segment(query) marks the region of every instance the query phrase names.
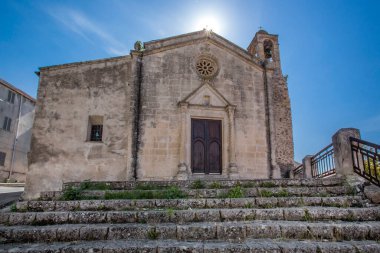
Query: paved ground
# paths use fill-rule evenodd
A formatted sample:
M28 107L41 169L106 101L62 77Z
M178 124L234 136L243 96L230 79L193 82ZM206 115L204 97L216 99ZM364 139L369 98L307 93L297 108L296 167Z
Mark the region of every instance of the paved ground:
M24 187L14 187L0 186L0 208L1 208L8 205L13 202L17 201L21 195L24 190Z

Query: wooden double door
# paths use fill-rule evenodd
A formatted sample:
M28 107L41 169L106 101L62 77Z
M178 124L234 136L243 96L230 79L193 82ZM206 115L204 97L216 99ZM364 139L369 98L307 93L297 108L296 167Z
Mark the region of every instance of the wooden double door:
M195 119L191 119L191 165L193 173L217 174L221 174L222 170L222 139L221 135L222 133L221 124L221 120Z

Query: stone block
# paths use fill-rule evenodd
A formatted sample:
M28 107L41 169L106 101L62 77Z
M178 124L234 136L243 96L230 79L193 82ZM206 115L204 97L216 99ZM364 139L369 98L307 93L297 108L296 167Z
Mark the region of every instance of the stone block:
M207 222L217 222L221 221L221 217L220 212L218 209L200 209L202 210L197 210L191 211L195 213L195 217L194 221Z
M170 221L170 213L166 211L141 211L137 213L137 218L138 222L143 223L147 223L154 224L168 222Z
M283 220L284 218L283 210L279 208L274 208L276 209L257 209L256 212L256 220Z
M376 204L380 204L380 188L377 186L374 185L364 186L364 194L372 203Z
M310 237L309 231L307 226L304 224L300 222L294 222L290 223L280 224L281 232L281 234L283 238L294 239L309 239Z
M105 240L107 239L108 229L107 225L102 225L90 226L86 225L88 226L83 226L80 228L80 232L79 239L82 240L88 240L92 241L101 240Z
M215 199L209 198L211 199L206 199L206 208L226 208L230 207L230 199L225 199L213 198Z
M11 225L20 225L31 224L35 221L36 213L31 213L27 212L29 213L12 213L9 215L9 219L8 224Z
M281 236L281 230L279 225L271 222L250 222L246 224L246 234L247 238L253 238L251 239L262 238L280 238Z
M127 200L108 200L103 202L104 208L105 210L109 210L122 211L129 210L133 208L134 208L135 205L133 200L129 200L125 199Z
M309 242L297 241L290 241L288 242L282 242L280 245L282 251L280 252L283 253L296 253L294 252L301 253L318 253L316 245Z
M278 206L278 199L274 197L264 198L259 197L261 198L256 198L255 202L257 207L264 208L274 208Z
M49 211L53 211L55 210L55 206L56 202L54 201L29 201L28 204L28 209L29 211L40 212Z
M308 217L309 215L312 220L347 220L351 219L352 215L348 209L341 208L327 207L316 207L312 208L305 208L305 210L308 210Z
M32 228L21 228L13 229L12 236L12 241L17 242L24 242L22 243L28 242L32 243L33 242L44 242L46 243L56 241L56 232L57 228L55 227L34 227Z
M302 198L298 197L281 197L277 198L277 206L280 207L295 207L302 206L303 204L303 202Z
M302 197L302 201L305 206L321 206L322 204L322 198L320 197Z
M220 212L220 217L221 221L239 221L252 220L256 219L256 209L221 209Z
M355 253L357 252L354 246L351 245L347 243L341 242L331 242L327 243L318 243L317 245L320 253L334 253L338 252L345 253ZM367 252L365 251L358 251L361 252ZM370 252L372 251L367 251Z
M380 224L378 223L370 223L369 228L369 234L367 239L379 241L380 239Z
M182 224L188 222L192 222L196 220L195 212L190 210L177 210L172 212L174 213L171 215L170 216L170 221L173 222L180 224Z
M93 211L101 210L104 209L105 205L104 202L106 201L102 200L83 200L79 202L80 206L80 210Z
M183 252L183 253L187 252L198 253L203 253L203 244L201 243L188 242L184 242L168 241L170 242L160 243L157 248L157 253L179 253Z
M176 239L177 235L177 228L175 224L165 225L160 224L159 226L156 226L155 231L157 235L157 239L167 240L168 239ZM151 237L150 239L152 239Z
M253 198L234 198L230 199L230 207L233 208L251 208L255 207L255 199ZM225 208L227 208L226 206Z
M304 208L287 208L282 210L285 210L283 211L284 215L284 219L290 221L300 221L304 219L305 217L305 213Z
M56 211L75 211L79 210L80 206L79 201L56 201L55 210Z
M343 207L347 207L348 204L347 201L346 197L329 197L327 198L323 198L322 201L322 205L325 206L330 206Z
M241 223L228 223L224 222L222 223L218 223L217 228L217 232L218 240L234 242L242 242L245 240L246 236L246 228L245 224Z
M310 223L308 224L309 232L310 234L312 239L315 240L321 241L322 240L333 240L334 238L334 225L330 224L322 223Z
M155 200L134 200L135 207L138 208L151 208L155 207Z
M346 241L355 240L360 240L371 239L369 238L368 238L370 230L369 226L364 224L354 223L344 223L340 224L336 224L334 230L334 235L337 240L348 240Z
M0 227L0 242L1 244L6 243L12 242L12 228L6 227Z
M216 224L200 223L193 223L195 224L181 225L177 225L177 239L180 240L208 240L217 239L216 236L216 230L217 232Z
M9 218L11 214L10 213L0 212L0 224L3 225L9 225Z
M180 209L187 209L192 208L190 209L197 208L204 208L206 205L206 199L179 199L178 202L177 207Z
M68 213L66 212L46 212L42 213L38 213L37 212L36 217L33 223L35 225L45 225L62 224L66 223L68 220Z
M274 253L281 253L281 249L277 244L270 240L264 240L248 240L246 243L250 250L249 252L252 253L265 253L269 252Z
M178 201L179 200L173 199L175 200L169 199L158 199L156 200L155 201L155 206L159 208L173 208L177 207Z
M28 203L27 201L23 201L21 202L17 202L16 204L16 208L18 212L24 212L28 210Z
M77 241L80 236L80 226L67 225L65 226L61 226L57 228L57 240L60 241Z
M133 223L138 221L136 212L124 211L115 211L111 212L107 212L107 222L110 223Z
M114 225L109 228L108 236L108 240L130 239L132 240L139 239L148 239L148 232L155 229L155 227L150 225Z
M70 222L72 223L85 224L104 223L107 221L105 212L85 211L80 211L76 212L70 212L68 217Z

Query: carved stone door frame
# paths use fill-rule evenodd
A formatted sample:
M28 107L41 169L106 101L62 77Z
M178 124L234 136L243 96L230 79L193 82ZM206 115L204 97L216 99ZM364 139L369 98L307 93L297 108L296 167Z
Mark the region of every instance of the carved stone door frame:
M181 112L180 152L179 170L176 178L179 180L186 180L192 175L191 164L191 119L194 118L216 120L220 120L222 123L222 170L221 174L230 178L238 178L238 173L236 164L235 143L235 122L234 118L235 106L229 104L225 106L193 105L186 102L180 102L179 105Z

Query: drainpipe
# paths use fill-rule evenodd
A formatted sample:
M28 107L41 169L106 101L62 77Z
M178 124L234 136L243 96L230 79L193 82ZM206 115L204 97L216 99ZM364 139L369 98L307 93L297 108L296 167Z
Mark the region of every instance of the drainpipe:
M264 70L264 80L265 100L265 104L266 124L266 137L267 141L268 151L267 161L269 165L269 178L273 178L273 174L272 157L272 143L271 139L270 122L270 118L269 99L268 80L267 79L267 70L266 68L267 60L262 61L262 66Z
M138 56L137 61L137 77L136 84L137 92L136 103L135 108L136 108L135 112L134 129L134 138L133 155L132 153L133 160L132 164L133 172L133 177L136 181L138 178L137 171L139 166L138 161L139 150L140 144L140 132L141 100L141 94L142 72L142 61L143 55L141 52Z
M21 115L21 110L23 97L24 96L20 95L19 105L18 112L17 126L16 133L13 143L12 150L12 154L10 168L8 179L9 182L10 180L12 175L14 162L15 154L15 150L18 139L18 134L19 126Z

